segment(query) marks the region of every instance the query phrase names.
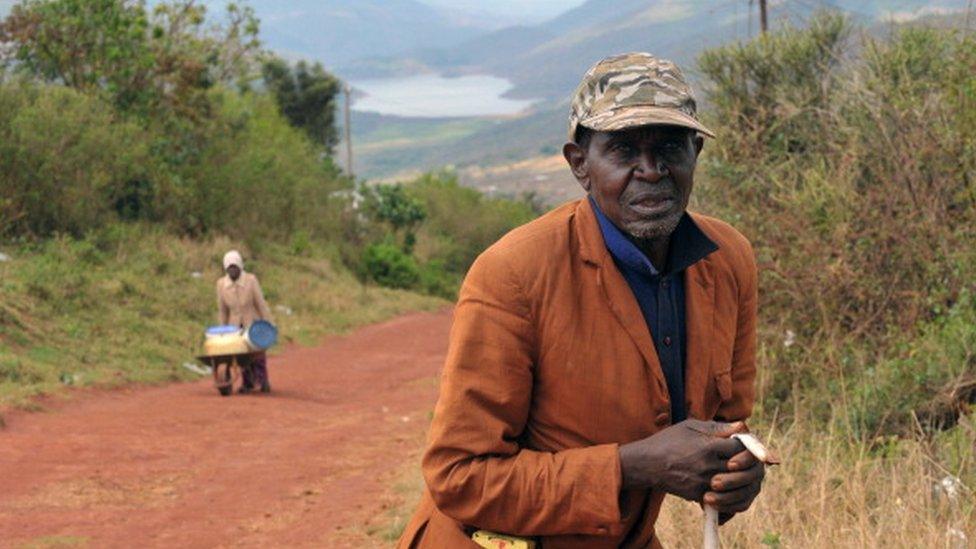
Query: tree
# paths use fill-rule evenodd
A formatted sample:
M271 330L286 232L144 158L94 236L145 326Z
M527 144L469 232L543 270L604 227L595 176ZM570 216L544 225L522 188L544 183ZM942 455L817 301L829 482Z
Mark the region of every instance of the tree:
M422 202L408 194L402 184L380 184L370 187L364 187L362 191L365 197L365 209L372 217L378 221L387 223L392 227L394 238L403 230L404 233L402 248L405 253L410 254L416 241L415 228L427 218L427 212Z
M304 130L314 142L322 145L331 156L338 139L338 132L335 126L336 99L340 89L340 81L324 70L320 62L310 66L303 61L297 63L293 70L285 61L278 58L272 58L263 65L262 73L265 83L274 96L281 112L294 127Z
M142 0L22 0L0 24L0 43L12 44L0 62L41 79L58 83L90 93L105 94L121 111L149 116L165 111L190 119L200 118L208 112L207 90L217 83L229 83L247 78L258 46L258 22L251 9L230 4L227 9L227 22L222 26L205 27L205 7L192 0L177 0L161 3L148 13Z

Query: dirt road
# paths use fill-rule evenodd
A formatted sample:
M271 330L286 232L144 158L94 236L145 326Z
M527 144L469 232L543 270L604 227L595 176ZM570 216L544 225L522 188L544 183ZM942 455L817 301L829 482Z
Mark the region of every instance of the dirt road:
M316 348L292 348L270 359L273 394L219 397L208 381L162 387L88 392L48 406L48 412L6 414L6 428L0 431L0 546L185 547L246 546L355 547L383 544L363 532L365 523L378 520L396 477L415 462L436 396L436 377L445 353L451 312L446 312L410 315L328 340Z

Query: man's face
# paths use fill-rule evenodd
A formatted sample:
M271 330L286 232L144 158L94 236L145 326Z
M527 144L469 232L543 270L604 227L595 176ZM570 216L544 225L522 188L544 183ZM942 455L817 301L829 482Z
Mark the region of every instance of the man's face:
M227 273L230 278L235 281L240 277L241 270L238 266L234 265L230 265L226 270Z
M580 184L594 199L602 212L620 229L638 239L644 240L665 237L673 232L688 204L693 184L694 171L703 140L692 131L682 127L653 125L612 132L594 132L585 150L573 142L564 146L564 154Z

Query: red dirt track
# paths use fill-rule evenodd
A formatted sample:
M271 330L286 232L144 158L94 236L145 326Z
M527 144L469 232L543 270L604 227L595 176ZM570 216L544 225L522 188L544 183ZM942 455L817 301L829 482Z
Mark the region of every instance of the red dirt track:
M51 404L42 413L6 412L6 428L0 431L0 547L45 546L74 543L94 547L212 547L217 546L358 547L383 543L364 535L363 524L381 515L383 501L397 475L415 461L437 394L436 381L446 350L451 312L412 314L326 341L316 348L291 348L269 359L272 394L220 397L209 380L154 388L83 392Z

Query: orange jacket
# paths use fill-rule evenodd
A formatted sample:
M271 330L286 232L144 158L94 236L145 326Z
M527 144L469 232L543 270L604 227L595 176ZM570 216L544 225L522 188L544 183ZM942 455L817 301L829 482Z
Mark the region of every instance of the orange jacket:
M540 539L543 549L659 546L653 528L664 494L650 491L622 491L618 445L652 435L670 424L670 407L665 380L639 305L606 248L592 207L586 199L565 205L505 236L478 258L465 279L456 308L449 349L423 467L427 490L398 547L449 548L475 547L469 535L477 529ZM750 415L754 394L757 299L757 271L750 243L726 223L694 213L691 218L720 248L685 271L687 334L686 395L689 418L739 420Z

